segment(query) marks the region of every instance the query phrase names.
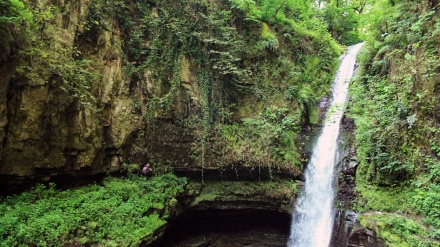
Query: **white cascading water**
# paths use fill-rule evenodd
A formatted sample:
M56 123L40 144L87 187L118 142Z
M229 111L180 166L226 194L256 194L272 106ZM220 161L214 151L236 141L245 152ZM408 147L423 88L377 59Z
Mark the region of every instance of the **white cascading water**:
M361 43L349 48L342 60L341 64L334 80L332 92L333 98L330 109L327 114L325 123L318 139L313 149L311 158L305 172L305 184L304 189L298 199L293 214L290 237L289 236L288 247L328 247L331 239L334 217L333 201L334 197L334 185L333 180L334 172L334 168L337 161L337 141L339 134L340 123L346 102L349 82L353 74L356 60L356 56L363 43Z

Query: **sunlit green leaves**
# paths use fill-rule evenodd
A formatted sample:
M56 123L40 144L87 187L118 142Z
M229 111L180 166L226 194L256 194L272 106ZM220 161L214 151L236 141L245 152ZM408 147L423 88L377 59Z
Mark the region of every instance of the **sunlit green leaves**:
M432 235L429 230L428 230L415 219L408 218L404 215L383 213L371 213L360 216L360 220L361 224L375 230L381 239L385 240L387 246L394 247L411 247L440 246L434 239L430 238Z
M104 180L103 185L89 185L77 189L62 191L57 191L53 186L47 187L40 185L34 189L16 196L1 198L0 209L3 213L0 217L0 246L12 246L36 244L40 246L62 246L69 242L76 241L85 244L100 244L108 246L114 245L119 246L137 246L157 229L166 223L169 207L175 205L173 198L183 191L186 180L169 174L165 174L148 180L144 177L132 176L128 179L108 178Z
M33 20L33 14L31 10L26 7L25 3L28 4L27 1L13 0L0 0L0 25L3 24L10 24L14 25L18 27L25 22L32 22Z
M391 213L369 218L371 222L361 220L362 224L374 228L389 246L403 246L402 241L410 246L439 246L439 209L437 205L439 190L440 161L438 155L439 138L438 115L432 113L438 111L438 96L432 78L437 78L438 60L431 55L436 52L432 48L438 46L438 39L431 39L434 29L429 29L438 19L428 8L428 1L421 1L421 5L407 1L393 1L378 1L369 11L372 15L362 21L368 21L368 28L372 39L363 54L361 70L365 73L350 86L354 103L350 109L356 124L356 138L358 158L360 162L357 172L357 190L359 195L358 204L361 211L373 210ZM398 216L392 212L398 212L402 215Z

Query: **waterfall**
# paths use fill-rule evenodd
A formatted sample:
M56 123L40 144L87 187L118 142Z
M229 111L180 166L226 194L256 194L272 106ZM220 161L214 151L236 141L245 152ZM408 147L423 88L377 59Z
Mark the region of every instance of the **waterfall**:
M305 172L305 184L304 189L298 199L293 213L290 237L289 238L288 247L328 247L331 238L334 219L333 198L334 200L334 186L333 179L334 168L337 161L337 141L339 134L340 123L343 113L346 101L349 81L352 77L356 60L356 56L363 43L361 43L349 48L342 60L341 64L334 80L332 89L333 97L330 109L327 113L325 123L317 141L314 146L311 158Z

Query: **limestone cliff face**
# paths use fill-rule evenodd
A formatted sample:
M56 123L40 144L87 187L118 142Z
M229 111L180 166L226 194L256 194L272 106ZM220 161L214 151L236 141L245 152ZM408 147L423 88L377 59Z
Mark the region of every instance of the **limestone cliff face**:
M0 75L0 172L2 187L6 185L48 180L54 176L77 177L119 171L123 163L141 165L149 161L158 173L175 169L183 172L194 171L203 179L203 170L208 169L221 171L229 169L265 170L268 178L275 169L297 174L301 171L301 154L304 142L300 134L302 127L314 121L317 101L326 91L330 84L337 54L331 39L318 38L293 26L249 19L249 14L225 1L202 3L190 1L155 2L89 0L71 1L46 1L29 1L29 8L33 15L33 22L25 21L19 26L2 24Z
M6 46L10 52L1 61L2 78L0 80L1 87L0 116L0 152L0 173L4 178L3 183L21 183L18 179L29 181L34 178L38 181L49 179L52 175L91 175L103 172L104 168L117 170L121 159L121 147L133 131L138 128L139 114L134 114L132 98L127 89L129 82L122 79L121 35L117 32L102 31L92 50L81 48L89 42L78 39L86 31L83 25L89 17L89 8L92 1L41 1L32 5L33 9L55 15L43 21L48 24L41 24L41 37L31 39L10 26L8 30L11 40ZM83 52L87 54L94 72L100 75L98 79L90 83L90 91L94 98L91 105L81 104L80 99L64 88L64 80L72 78L63 78L63 66L73 66L71 58ZM27 53L32 49L47 49L31 55L40 56L31 61ZM23 39L27 39L25 43L19 44ZM50 41L46 44L40 44L46 40ZM62 60L64 55L68 59Z

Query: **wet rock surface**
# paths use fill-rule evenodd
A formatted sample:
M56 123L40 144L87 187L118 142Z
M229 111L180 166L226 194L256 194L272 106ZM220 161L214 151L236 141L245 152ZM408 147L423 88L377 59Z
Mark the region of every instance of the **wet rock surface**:
M339 210L335 218L335 224L333 230L333 235L331 243L331 247L384 247L386 246L383 241L378 238L375 231L362 227L356 219L356 213L350 210Z
M333 233L331 243L331 247L347 246L350 236L351 233L356 223L356 215L353 211L345 210L340 210L336 213L335 222L333 228Z
M339 206L343 208L352 208L353 204L353 202L355 199L355 194L354 189L356 185L355 179L357 164L358 163L354 160L349 159L346 165L344 166L339 175L339 191L337 197L338 203L339 201Z
M341 159L338 170L339 170L338 183L338 195L337 193L338 208L343 209L348 209L353 208L353 203L355 199L355 194L354 189L356 185L356 171L358 163L356 156L356 149L354 145L354 120L344 115L341 121L341 129L340 140L342 144L339 148L341 149Z
M368 229L364 228L360 228L358 229L353 231L348 240L348 244L345 246L352 247L384 247L386 246L383 241L379 239L376 235L375 231Z
M356 149L354 145L354 130L355 128L354 119L344 116L341 121L341 135L343 144L342 147L343 151L342 154L343 156L340 164L338 180L338 186L339 188L337 196L338 210L335 217L332 238L330 246L333 247L380 247L387 246L377 236L375 231L362 227L356 218L357 216L356 212L351 210L354 206L354 202L356 198L355 190L356 184L356 172L358 165L356 154Z
M286 213L290 213L291 210L295 201L295 192L296 188L292 188L292 181L266 182L227 181L208 181L200 189L197 196L188 203L187 209L192 210L209 210L213 209L224 210L241 210L245 209L264 210L276 211Z

